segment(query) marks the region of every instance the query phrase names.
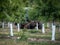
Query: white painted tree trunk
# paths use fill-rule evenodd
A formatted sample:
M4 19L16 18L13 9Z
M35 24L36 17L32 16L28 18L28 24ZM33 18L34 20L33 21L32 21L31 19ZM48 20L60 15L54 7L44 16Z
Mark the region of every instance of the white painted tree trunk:
M11 22L10 25L10 36L13 36L13 27Z
M49 23L47 23L47 27L49 27Z
M9 28L10 24L8 21L8 26Z
M60 24L59 26L59 33L60 31Z
M4 21L2 24L2 28L4 29Z
M20 27L19 23L17 24L18 28L18 33L20 31Z
M43 23L42 26L42 33L45 33L45 28Z
M38 31L38 23L36 23L36 28Z
M56 29L55 25L52 24L52 41L55 41L55 29Z

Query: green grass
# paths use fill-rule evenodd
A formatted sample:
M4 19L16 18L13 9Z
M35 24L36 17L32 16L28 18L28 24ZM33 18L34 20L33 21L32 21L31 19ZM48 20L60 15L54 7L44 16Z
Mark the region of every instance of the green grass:
M29 30L31 29L28 30L24 29L19 32L16 31L18 30L14 30L14 37L22 37L20 39L14 38L16 39L12 38L14 39L10 38L11 39L0 38L0 45L9 45L7 44L12 45L60 45L60 41L59 43L60 39L60 32L57 32L56 30L56 41L59 41L57 42L52 42L51 39L51 33L52 35L51 30L49 31L47 30L45 34L42 34L41 30L35 30L37 29ZM5 36L9 36L10 34L9 35L9 30L7 29L2 30L1 28L0 32L0 36L4 37ZM46 39L51 41L44 41L46 40L42 41L29 41L28 38L32 38L41 39Z
M12 39L0 39L0 45L60 45L60 43L58 42L56 42L48 41L49 42L45 41L40 42L34 41L35 42L25 41L21 41L20 39L20 41Z
M60 45L60 43L52 42L48 41L50 42L45 42L47 41L43 42L29 42L29 45Z

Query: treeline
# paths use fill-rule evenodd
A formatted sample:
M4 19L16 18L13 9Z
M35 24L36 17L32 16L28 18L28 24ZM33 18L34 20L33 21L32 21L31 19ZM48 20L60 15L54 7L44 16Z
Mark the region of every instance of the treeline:
M59 19L60 15L60 0L0 0L0 21L12 22L16 22L20 23L21 21L21 23L26 21L26 19L31 20L36 20L45 22L46 20L46 22L50 21L54 21L52 22L56 21L60 21L60 17Z

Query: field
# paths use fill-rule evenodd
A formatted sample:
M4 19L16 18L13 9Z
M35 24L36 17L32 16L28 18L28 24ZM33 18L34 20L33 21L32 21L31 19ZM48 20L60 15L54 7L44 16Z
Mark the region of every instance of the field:
M46 31L43 35L41 31L42 30L31 29L33 30L29 29L21 29L20 32L17 32L17 29L14 29L14 36L12 38L9 33L10 33L9 30L9 28L4 29L0 28L0 45L60 45L60 34L59 30L56 29L56 37L55 35L56 39L57 40L53 41L51 39L51 34L52 36L51 29L49 29L49 28L44 31Z

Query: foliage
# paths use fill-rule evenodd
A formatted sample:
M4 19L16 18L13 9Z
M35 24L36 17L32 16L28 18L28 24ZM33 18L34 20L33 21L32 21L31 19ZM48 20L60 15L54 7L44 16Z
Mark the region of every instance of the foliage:
M54 43L49 41L47 42L41 41L43 42L29 42L30 45L59 45L60 43L55 43L54 41Z
M21 22L25 22L26 17L25 19L26 14L25 16L26 12L24 11L27 11L23 9L26 7L29 7L33 9L29 9L28 12L28 16L29 20L37 20L45 22L46 21L54 21L58 20L59 22L60 18L59 19L60 15L60 1L58 0L37 0L39 1L35 0L16 0L18 1L14 0L1 0L0 3L0 21L5 21L16 22L20 23Z
M32 2L34 2L33 6L34 5L33 9L34 8L31 12L30 14L30 18L33 18L33 21L35 19L36 20L40 20L41 22L41 20L45 22L46 21L53 21L54 20L55 21L60 19L59 16L60 16L59 11L60 13L60 7L56 7L58 6L60 2L58 0L54 1L56 0L37 0L39 1L35 0Z
M28 38L28 34L24 29L22 32L21 30L18 34L21 38L18 40L25 40L25 42ZM25 34L25 32L26 32L26 33Z
M3 19L4 20L6 18L5 22L7 20L7 21L14 22L15 21L15 22L21 22L21 21L24 18L24 12L23 12L23 8L22 7L24 6L23 3L20 0L16 1L16 0L3 0L3 1L2 0L0 5L0 14L1 14L0 19ZM23 15L23 16L20 16ZM1 14L2 13L2 14ZM2 15L3 15L3 16ZM22 17L22 18L21 18Z
M40 31L36 30L31 30L28 32L33 33L38 33Z

